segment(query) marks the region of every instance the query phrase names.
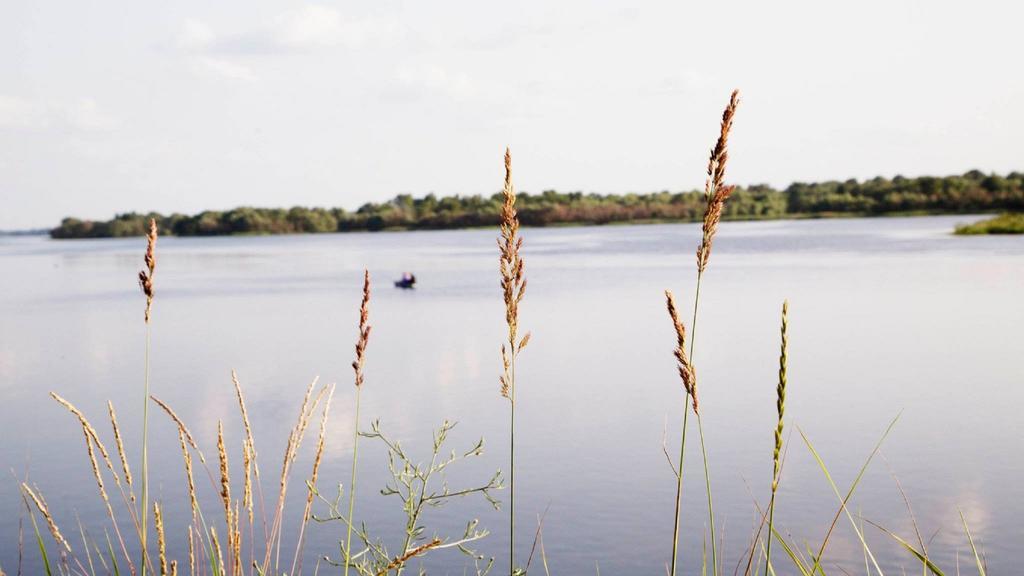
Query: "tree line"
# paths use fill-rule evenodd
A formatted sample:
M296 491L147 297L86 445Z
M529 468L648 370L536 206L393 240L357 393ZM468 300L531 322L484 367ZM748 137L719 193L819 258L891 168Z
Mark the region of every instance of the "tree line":
M206 211L193 215L124 213L106 222L66 218L49 233L54 238L86 238L144 236L149 218L156 218L161 234L184 236L205 236L239 234L277 234L373 231L392 229L450 229L498 225L501 192L488 196L425 196L417 199L405 193L383 203L366 203L353 213L342 208L265 208L241 207L225 211ZM764 184L736 188L725 208L723 219L740 220L912 213L933 214L1024 210L1024 174L1016 172L1003 176L973 170L959 176L906 178L902 177L792 184L780 191ZM703 213L704 200L703 191L608 194L546 191L539 194L519 193L517 203L521 223L528 226L659 221L697 221Z

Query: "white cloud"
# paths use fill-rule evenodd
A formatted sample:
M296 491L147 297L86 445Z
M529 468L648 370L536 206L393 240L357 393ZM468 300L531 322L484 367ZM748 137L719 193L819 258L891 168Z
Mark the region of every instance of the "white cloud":
M29 127L38 125L42 119L41 110L39 104L22 99L10 96L0 95L0 127Z
M63 111L65 121L68 125L83 131L105 131L115 129L118 125L117 120L100 109L95 100L91 98L84 98L73 104L66 106Z
M316 5L307 5L294 12L285 14L280 17L274 34L281 45L303 48L319 46L332 46L344 41L347 34L340 12L333 8Z
M76 101L59 101L31 100L12 96L0 95L0 127L43 130L44 129L61 129L82 132L97 132L113 130L120 124L115 118L102 110L93 98L82 98Z
M196 62L196 67L202 72L211 73L215 75L234 80L238 80L248 82L253 82L257 80L255 73L248 67L224 59L205 56L200 56Z
M199 72L212 74L233 80L254 81L258 78L250 62L255 56L284 54L338 47L361 49L373 43L386 43L401 37L405 32L400 24L374 18L348 18L336 8L313 4L307 4L298 8L281 13L265 26L252 29L221 33L205 22L193 18L184 22L177 36L177 47L193 56L193 68Z
M216 39L216 35L210 26L203 22L191 19L185 21L181 31L178 36L178 45L184 48L195 50L202 50L208 48Z
M406 66L399 69L396 75L398 82L405 86L419 91L424 90L445 95L454 100L462 102L470 100L477 96L478 91L472 80L467 74L460 72L450 72L442 67L432 66L414 67Z
M178 46L186 50L221 56L231 55L235 56L295 52L320 48L342 46L354 49L362 48L374 43L386 43L396 40L405 34L405 28L398 23L373 17L363 18L349 18L336 8L313 4L307 4L298 8L281 13L265 26L227 33L218 33L207 23L192 19L185 21L178 36Z

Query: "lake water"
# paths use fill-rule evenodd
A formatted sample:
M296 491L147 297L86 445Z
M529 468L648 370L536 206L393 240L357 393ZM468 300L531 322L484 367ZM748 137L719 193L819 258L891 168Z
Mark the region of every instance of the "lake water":
M1014 573L1024 541L1024 237L955 237L953 226L976 216L723 223L704 280L695 358L726 574L731 574L746 550L770 486L780 304L791 301L786 460L775 523L798 543L817 547L837 509L836 498L796 430L806 433L844 492L891 419L902 414L851 503L851 511L917 542L894 476L905 491L935 561L947 570L975 571L957 510L962 511L994 574ZM159 239L152 343L152 392L172 405L215 460L217 421L224 420L239 495L241 424L229 375L236 368L247 396L269 501L285 444L308 381L337 382L320 485L326 493L349 480L354 391L351 370L363 267L369 268L375 282L362 412L364 429L375 418L413 454L426 454L430 430L446 418L460 422L450 437L454 448L468 449L480 435L487 439L485 456L450 471L452 489L486 480L491 471L508 468L507 403L497 391L504 313L498 283L496 230L304 236ZM666 428L671 452L677 452L683 396L671 352L675 342L661 291L673 289L689 322L699 224L524 229L527 288L520 324L534 336L520 358L517 416L518 558L528 556L539 514L546 512L543 544L553 574L663 574L670 549L675 482L661 449ZM24 522L24 574L42 573L17 486L25 475L42 490L63 530L80 549L76 515L90 536L100 539L107 526L76 421L46 395L55 390L85 411L112 448L104 402L114 400L137 476L143 376L144 302L134 277L142 265L143 239L56 242L40 238L3 238L0 245L0 461L9 477L0 483L0 567L17 574L19 523ZM166 416L152 413L150 446L153 493L166 508L170 555L183 561L187 510L178 440ZM396 548L405 518L396 499L379 495L388 474L380 443L362 440L356 516ZM507 566L508 520L480 499L469 498L426 513L428 532L457 536L472 517L492 532L475 547ZM698 574L707 520L696 432L688 448L681 555L686 574ZM826 570L865 574L863 552L845 517L830 544ZM865 522L864 533L886 573L921 568L885 534ZM285 541L293 540L317 432L313 423L296 467ZM322 554L337 556L340 523L310 527L306 569ZM422 563L432 573L462 574L467 560L456 551L440 551ZM198 470L200 496L215 519L216 493ZM414 291L395 290L390 282L408 269L420 280ZM792 573L778 548L779 573Z

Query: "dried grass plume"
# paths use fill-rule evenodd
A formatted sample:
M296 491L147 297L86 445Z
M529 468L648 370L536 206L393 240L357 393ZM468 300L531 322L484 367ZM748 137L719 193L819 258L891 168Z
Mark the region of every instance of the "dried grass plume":
M725 203L733 191L735 187L725 185L724 181L728 156L728 139L732 126L734 116L739 103L739 95L738 90L734 90L731 96L730 101L723 113L720 129L720 135L709 157L705 190L706 207L703 222L703 235L701 243L697 251L697 262L698 270L701 274L706 267L710 256L714 236L721 218Z
M673 295L669 290L665 291L667 309L676 333L677 344L674 353L678 364L677 368L685 390L692 397L692 403L695 414L699 413L699 405L697 393L695 370L687 355L685 348L686 336L686 330L679 318Z
M355 372L355 384L357 388L362 386L364 379L363 369L365 360L365 351L371 331L371 327L368 323L369 308L368 308L371 290L370 277L368 270L364 270L364 276L363 295L360 308L359 335L355 348L357 358L353 361L352 366Z
M522 237L518 236L519 222L517 211L515 207L516 195L512 180L510 150L506 149L505 158L505 176L501 214L500 233L498 244L500 252L499 265L504 302L506 307L506 321L508 328L508 341L502 347L503 375L499 377L501 395L514 403L514 375L513 360L529 342L530 334L526 334L522 339L518 341L518 307L523 298L527 284L524 274L524 261L519 253L523 242Z
M144 259L147 269L139 272L138 276L140 286L146 298L145 321L147 325L150 321L154 292L153 279L156 265L155 248L158 235L157 225L155 219L151 218L149 224L149 229L147 235L147 248Z

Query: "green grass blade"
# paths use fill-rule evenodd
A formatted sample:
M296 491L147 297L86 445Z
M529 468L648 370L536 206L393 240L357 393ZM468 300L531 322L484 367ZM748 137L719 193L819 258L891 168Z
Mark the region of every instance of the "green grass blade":
M798 428L799 433L819 466L840 502L840 511L845 513L851 524L871 562L880 576L885 576L867 544L862 532L847 507L847 503L861 480L869 464L877 452L899 418L898 414L887 428L859 472L846 496L842 496L825 463L802 430ZM825 543L819 552L815 567L820 563Z
M108 547L108 552L113 570L114 576L120 576L119 568L113 546L108 532L106 536Z
M52 572L49 560L44 541L39 530L38 524L36 520L34 512L29 508L29 515L32 522L38 545L44 565L47 576L52 576Z
M887 534L915 556L923 565L929 571L936 576L945 576L944 572L940 569L920 551L916 549L908 542L891 531L876 523L866 519L864 521Z
M769 537L774 536L776 540L786 553L800 572L801 576L812 576L813 573L808 569L798 555L778 531L779 530L773 528L772 533Z
M979 572L979 576L986 576L986 571L984 567L984 563L981 558L977 549L969 528L962 511L958 509L959 514L966 534L968 538L973 554L975 558L977 567Z
M860 469L845 497L840 497L840 508L837 512L816 556L811 572L816 573L820 567L820 563L832 533L841 514L845 511L863 543L863 538L846 506L853 495L874 456L878 453L883 443L899 419L901 412L891 421ZM823 461L811 444L804 432L798 426L798 431L818 463L837 496L839 497L838 489Z

